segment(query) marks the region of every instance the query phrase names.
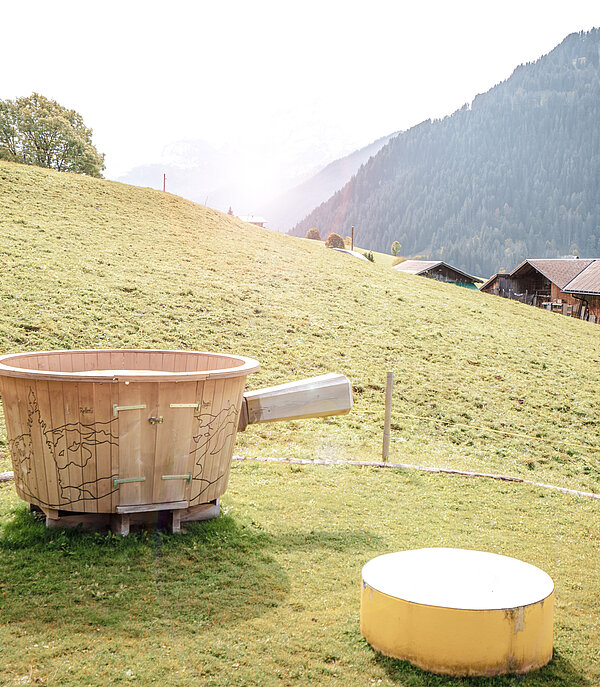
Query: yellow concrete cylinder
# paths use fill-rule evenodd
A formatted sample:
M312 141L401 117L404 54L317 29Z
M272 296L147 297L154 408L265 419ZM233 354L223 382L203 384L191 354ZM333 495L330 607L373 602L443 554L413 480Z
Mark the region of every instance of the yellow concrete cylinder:
M374 649L386 655L405 660L425 670L457 676L475 675L486 676L510 673L524 673L544 665L552 659L554 584L546 573L527 563L496 554L458 549L421 549L384 555L369 561L362 570L361 632Z

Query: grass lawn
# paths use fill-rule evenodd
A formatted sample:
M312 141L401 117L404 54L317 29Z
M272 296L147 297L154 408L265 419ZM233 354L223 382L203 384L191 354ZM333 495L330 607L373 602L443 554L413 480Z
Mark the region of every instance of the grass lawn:
M600 494L598 391L600 384L600 329L594 325L465 289L394 271L388 265L354 260L314 242L259 229L166 193L0 162L0 353L67 348L125 347L212 350L257 358L262 369L247 380L251 389L329 372L346 373L353 383L355 405L350 416L253 426L239 436L234 452L247 456L373 460L380 458L386 370L395 370L390 461L510 475ZM0 485L1 640L4 648L0 684L97 685L285 684L514 685L516 679L478 680L439 679L375 654L359 636L358 606L361 565L379 553L422 546L464 546L512 555L544 568L556 581L555 660L546 668L519 681L528 685L600 685L599 569L600 502L510 483L367 468L236 463L223 505L226 515L178 537L149 533L128 538L50 531L30 517L11 484ZM11 469L5 430L0 415L0 469Z
M365 468L236 463L223 504L225 515L178 537L145 532L128 538L47 530L29 515L7 485L0 490L4 525L0 541L3 665L0 669L1 684L23 684L24 676L39 684L58 685L139 684L200 685L459 685L591 685L600 681L598 638L600 634L600 557L597 503L518 485L447 476ZM473 547L510 555L538 565L556 581L555 658L547 667L523 677L456 679L432 676L405 663L380 656L359 636L360 567L380 553L425 546Z

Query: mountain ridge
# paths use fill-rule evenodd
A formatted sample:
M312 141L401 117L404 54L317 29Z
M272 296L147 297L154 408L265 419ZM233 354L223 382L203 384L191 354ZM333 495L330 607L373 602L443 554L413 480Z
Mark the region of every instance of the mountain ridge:
M396 132L382 137L363 147L345 156L331 162L309 179L285 192L266 205L264 213L269 219L270 224L280 231L288 231L298 219L304 216L313 208L325 200L346 184L356 172L392 138L401 132Z
M290 233L301 236L313 225L323 233L335 232L345 235L352 224L356 227L355 239L372 249L388 253L393 240L401 241L403 255L421 254L430 259L442 259L468 272L483 275L514 266L526 257L558 257L565 254L595 254L600 248L600 204L596 198L600 180L600 138L596 124L600 115L600 82L599 73L600 29L568 35L557 47L534 62L518 66L509 77L444 119L426 120L390 140L344 187L295 226Z

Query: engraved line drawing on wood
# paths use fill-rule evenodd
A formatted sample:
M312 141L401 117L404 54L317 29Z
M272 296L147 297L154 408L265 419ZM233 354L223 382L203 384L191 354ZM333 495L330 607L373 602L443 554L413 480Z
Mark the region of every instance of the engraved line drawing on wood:
M197 500L208 488L223 478L226 472L221 472L213 481L202 477L206 456L218 456L227 442L233 437L236 431L238 414L237 406L233 405L223 410L216 415L206 413L194 414L198 421L198 427L193 436L195 447L191 452L194 459L194 463L192 475L192 493L199 489L190 499L190 503Z
M118 418L88 424L81 422L72 422L50 429L41 414L36 394L31 387L28 394L27 415L28 431L10 441L10 449L15 461L15 479L18 487L26 497L47 507L58 508L79 502L102 499L116 492L113 481L119 475L113 474L98 475L96 479L74 483L69 478L69 468L74 466L82 469L95 460L98 447L104 445L119 447ZM228 441L232 440L236 432L238 411L233 405L214 415L207 413L193 413L198 423L192 437L194 447L191 452L193 461L192 472L192 494L189 502L197 502L205 491L224 477L227 471L222 469L214 479L207 479L203 474L206 460L218 456ZM52 458L56 471L60 498L58 503L51 503L39 498L35 484L32 435L35 431L40 434Z
M107 496L115 491L112 484L113 474L99 476L95 479L76 484L69 483L69 466L84 468L94 458L98 446L104 444L118 446L118 438L113 432L113 420L91 424L77 423L68 423L59 427L48 429L46 421L42 418L35 392L30 387L28 397L27 420L29 432L19 436L10 442L10 448L16 464L15 479L19 488L29 497L36 501L41 501L35 490L30 488L29 483L32 473L32 432L39 429L56 467L60 496L60 503L41 503L49 507L61 507L85 500L98 500Z

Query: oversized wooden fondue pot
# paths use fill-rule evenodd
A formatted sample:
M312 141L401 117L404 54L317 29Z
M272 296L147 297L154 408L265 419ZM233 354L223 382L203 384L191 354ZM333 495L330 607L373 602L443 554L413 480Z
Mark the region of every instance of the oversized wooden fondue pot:
M149 522L149 514L168 512L174 532L182 522L213 517L219 512L218 500L227 487L236 431L251 423L348 413L352 404L351 384L344 375L328 375L243 394L247 375L260 369L257 361L240 356L190 351L146 350L77 350L14 354L0 357L0 387L17 491L20 497L45 513L47 524L96 526L111 523L114 529L126 535L130 522Z

